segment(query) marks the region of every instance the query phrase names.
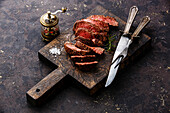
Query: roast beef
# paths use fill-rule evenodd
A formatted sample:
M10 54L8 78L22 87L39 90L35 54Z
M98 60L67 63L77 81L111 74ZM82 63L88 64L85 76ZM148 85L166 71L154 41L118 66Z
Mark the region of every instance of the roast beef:
M81 36L87 39L93 39L94 37L90 31L87 30L89 29L82 28L78 28L76 32L75 33L76 38L77 36Z
M94 25L94 24L91 23L86 21L79 20L75 22L73 27L73 31L75 31L79 28L86 28L91 30L95 32L100 32L101 31L99 27Z
M94 20L89 18L90 19L82 19L82 21L90 22L90 23L95 25L99 27L102 31L107 31L108 33L109 29L109 25L106 23L102 21L98 20Z
M91 32L91 31L85 28L78 28L76 32L75 33L76 38L77 36L81 36L88 39L98 39L102 41L106 41L108 39L104 36L99 35L101 34Z
M101 35L102 36L107 36L107 32L103 31L97 26L91 23L86 21L79 20L77 21L76 21L73 27L73 31L76 32L78 28L85 28L94 33L97 33Z
M97 63L98 65L98 61L94 61L90 62L75 62L75 66L76 64L79 68L79 69L83 70L88 71L95 69L94 66L96 66Z
M92 46L103 46L103 42L97 39L91 39L93 40L86 38L85 38L81 36L78 36L74 39L77 41L79 41L85 44Z
M101 40L97 39L92 39L92 41L94 44L94 46L103 46L103 42Z
M83 50L78 48L73 44L70 42L65 42L64 47L66 52L71 55L85 55L90 53L91 52L87 50Z
M73 30L75 34L75 39L76 41L75 46L73 43L69 42L65 42L64 46L65 50L70 56L71 59L79 69L89 71L95 69L94 66L99 63L98 62L96 58L97 55L95 54L99 54L99 55L103 54L105 49L104 49L100 47L95 47L98 46L103 46L103 44L107 39L107 35L109 31L109 25L116 26L118 26L118 23L115 18L101 15L93 15L85 19L84 19L76 21L73 27Z
M95 61L96 60L96 56L94 55L82 55L84 56L80 55L82 56L78 55L73 55L75 56L71 56L72 61L77 62L88 62Z
M83 42L78 41L77 40L75 45L79 48L85 50L92 51L100 55L104 53L104 49L100 47L92 47L82 43Z
M114 26L118 26L118 23L115 18L107 16L106 17L103 15L90 15L92 16L88 17L88 19L98 20L109 24L110 25Z

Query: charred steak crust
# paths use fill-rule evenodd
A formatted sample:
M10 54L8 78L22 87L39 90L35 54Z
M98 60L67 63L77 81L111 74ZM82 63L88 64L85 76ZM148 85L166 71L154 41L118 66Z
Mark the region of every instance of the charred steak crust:
M87 50L83 50L78 48L73 44L70 42L65 42L64 47L66 52L71 55L85 55L90 53L91 52Z
M102 21L109 24L110 25L114 26L118 26L118 23L115 18L109 16L99 15L92 15L86 18L96 20Z
M81 36L88 39L93 39L94 37L92 33L87 29L83 28L78 28L76 32L75 33L76 38L77 36Z
M107 32L106 31L102 31L102 29L101 29L97 26L96 25L86 21L79 20L77 21L76 21L73 27L73 31L76 32L78 28L85 28L94 33L97 33L103 36L107 36Z
M75 33L76 38L77 36L81 36L85 38L92 39L98 39L104 42L105 41L108 39L106 37L101 35L98 33L94 33L89 30L85 28L78 28L76 32Z
M109 27L108 23L106 23L102 21L98 20L94 20L89 18L90 19L82 19L82 21L90 22L90 23L95 25L99 27L102 31L104 31L108 32L109 31Z
M81 49L91 51L90 45L89 47L88 45L81 43L83 42L77 41L76 40L75 46Z
M103 42L101 40L97 39L92 39L92 43L93 41L94 45L99 46L103 46Z
M74 39L77 41L79 41L85 44L92 46L103 46L103 42L97 39L91 39L93 40L85 38L81 36L78 36Z
M86 28L96 32L100 32L101 31L99 27L89 22L81 20L79 20L75 22L73 27L73 31L75 31L79 28Z
M75 47L76 46L81 49L95 52L95 53L100 55L104 53L104 49L100 47L92 47L85 44L79 41L76 41Z

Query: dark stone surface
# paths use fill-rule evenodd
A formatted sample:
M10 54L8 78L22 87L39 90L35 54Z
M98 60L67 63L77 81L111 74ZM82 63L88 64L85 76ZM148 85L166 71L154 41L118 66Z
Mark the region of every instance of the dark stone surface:
M66 113L112 113L110 112L119 113L119 112L126 113L166 113L170 112L170 86L170 82L169 78L170 72L170 45L169 19L169 10L170 2L167 0L152 0L148 1L138 0L107 0L109 1L101 0L83 0L85 1L77 0L50 0L52 1L45 0L39 1L41 0L32 1L34 0L1 0L0 3L0 113L34 113L38 112L45 113L61 112ZM39 19L41 15L45 13L48 9L52 11L59 9L63 6L68 7L68 13L58 15L60 19L60 31L63 32L72 27L74 22L78 19L85 17L88 12L93 9L96 5L100 5L107 9L124 20L127 19L129 9L133 4L139 7L139 13L133 26L137 26L139 19L146 15L151 16L151 21L143 32L153 38L153 48L142 58L133 65L129 67L122 73L117 76L111 86L100 90L95 96L88 96L77 88L70 86L65 89L55 96L53 99L43 106L39 108L33 107L27 104L25 93L32 87L53 70L54 68L47 65L40 61L39 62L37 51L47 44L43 42L40 37L40 26Z

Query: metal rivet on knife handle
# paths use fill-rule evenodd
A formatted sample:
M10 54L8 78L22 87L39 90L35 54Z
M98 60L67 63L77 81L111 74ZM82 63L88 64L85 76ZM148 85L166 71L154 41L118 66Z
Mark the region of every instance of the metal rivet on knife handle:
M149 16L145 16L145 18L144 16L138 26L134 32L131 37L133 41L134 36L135 37L137 37L141 30L147 25L150 20L150 17Z
M125 27L124 34L130 33L129 32L130 28L136 15L138 11L138 8L136 6L132 6L130 9L128 18L127 23Z

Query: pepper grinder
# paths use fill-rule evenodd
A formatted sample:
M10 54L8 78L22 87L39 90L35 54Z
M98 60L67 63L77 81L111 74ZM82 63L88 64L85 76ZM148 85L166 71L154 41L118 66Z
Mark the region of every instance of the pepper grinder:
M62 9L60 10L56 10L58 11L51 13L53 12L47 11L48 12L44 14L40 17L41 29L41 36L44 41L50 41L57 37L58 36L60 32L59 31L59 27L58 22L59 24L59 18L55 15L58 13L65 13L67 9L67 8L62 7Z

